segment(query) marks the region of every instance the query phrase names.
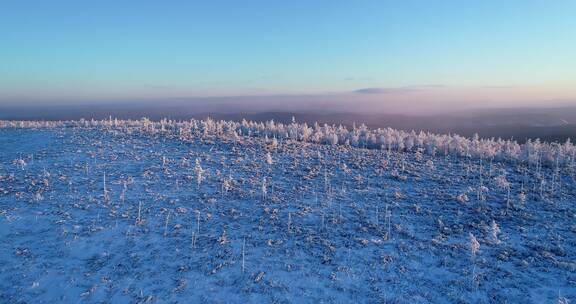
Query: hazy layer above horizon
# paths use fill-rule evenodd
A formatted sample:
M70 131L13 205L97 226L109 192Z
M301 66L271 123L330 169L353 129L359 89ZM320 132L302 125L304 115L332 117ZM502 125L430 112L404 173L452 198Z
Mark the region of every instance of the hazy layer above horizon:
M238 111L281 111L324 110L421 114L481 108L576 105L576 1L512 0L461 1L455 0L413 1L348 1L318 0L270 1L258 0L170 1L115 1L29 0L23 1L5 1L0 4L0 105L55 105L128 103L132 102L165 104L177 101L193 106L204 103L207 111L226 102L226 108Z

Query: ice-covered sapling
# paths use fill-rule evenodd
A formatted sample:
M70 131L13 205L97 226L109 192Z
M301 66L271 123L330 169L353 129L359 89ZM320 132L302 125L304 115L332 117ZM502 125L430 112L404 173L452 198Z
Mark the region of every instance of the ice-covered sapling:
M262 199L265 200L266 200L267 194L267 181L266 177L264 177L261 185L261 189Z
M542 200L544 197L544 186L546 183L544 178L542 178L540 182L540 199Z
M271 142L270 146L272 149L276 149L278 146L278 140L274 137Z
M242 272L246 271L245 270L245 252L246 238L243 239L242 252Z
M123 181L123 188L120 196L120 200L123 202L125 201L125 198L127 190L127 182L125 181Z
M106 172L104 172L103 175L103 197L105 202L107 202L109 201L109 197L107 188L106 179Z
M476 269L475 258L480 249L480 244L476 237L471 233L469 235L469 244L473 266L472 273L472 281L475 281L476 277L475 270Z
M472 258L474 259L477 253L479 252L480 248L480 244L475 236L471 233L469 233L469 245Z
M499 244L500 242L500 240L498 238L498 233L500 233L500 229L496 222L493 220L490 227L491 234L492 240L495 244Z
M199 236L200 230L200 211L196 211L197 221L197 233Z
M392 213L390 209L389 211L389 207L387 204L385 210L385 215L387 222L387 231L385 239L388 240L392 239L391 238L391 221Z
M376 217L375 215L376 221L376 225L379 229L379 207L377 203L376 205Z
M268 152L266 156L266 162L268 165L272 165L273 164L273 160L271 154Z
M143 203L139 202L138 209L138 213L137 217L136 224L139 225L143 223L141 216L141 204Z
M510 199L511 185L509 181L507 180L505 175L501 175L496 178L496 182L499 188L504 189L507 191L506 200L506 212L508 212L510 203Z
M196 246L196 241L199 236L200 228L200 211L197 210L195 211L196 215L196 231L193 231L192 234L192 247L195 248Z
M233 185L233 181L231 175L227 176L229 177L223 179L222 186L222 195L226 194L231 190Z
M329 181L327 169L325 167L324 174L324 190L326 194L329 192Z
M197 158L195 162L195 166L194 170L196 174L196 177L198 188L200 188L201 183L204 177L203 178L204 171L200 163L200 160Z
M167 214L164 228L164 236L165 238L168 234L168 227L171 211L169 210Z

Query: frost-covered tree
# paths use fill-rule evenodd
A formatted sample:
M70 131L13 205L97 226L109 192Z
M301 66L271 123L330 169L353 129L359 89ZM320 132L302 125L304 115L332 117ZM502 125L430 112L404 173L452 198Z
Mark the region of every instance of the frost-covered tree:
M280 140L288 139L300 141L333 145L340 144L347 146L400 151L416 151L420 149L426 154L433 156L437 154L480 159L489 159L527 163L539 173L542 166L562 168L571 167L576 169L576 147L569 140L563 143L546 143L539 140L528 140L524 145L511 140L493 139L482 139L476 133L471 139L453 134L441 135L422 131L417 134L413 131L408 132L389 128L372 130L363 124L359 126L354 125L351 129L345 127L325 124L321 127L317 122L311 128L306 124L299 124L294 120L287 125L270 121L263 123L244 120L240 122L228 121L217 121L210 118L203 120L176 121L164 119L157 122L143 118L139 120L122 120L118 119L66 121L0 121L0 128L44 128L67 127L100 127L110 130L118 130L131 133L138 132L168 136L174 135L183 140L191 139L197 135L203 138L212 137L235 140L239 140L244 136L268 137Z
M203 177L205 171L202 167L198 158L196 158L194 172L195 170L196 176L196 178L198 187L200 187L200 185L203 179L204 179L204 175Z

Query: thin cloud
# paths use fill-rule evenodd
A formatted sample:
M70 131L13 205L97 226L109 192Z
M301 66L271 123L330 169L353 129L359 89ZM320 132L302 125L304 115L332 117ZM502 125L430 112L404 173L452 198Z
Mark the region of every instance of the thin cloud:
M398 89L390 88L361 88L363 89L359 89L352 92L354 93L363 94L388 94L400 91Z
M444 85L436 85L417 85L398 87L375 87L358 89L353 91L353 93L362 94L382 94L403 93L407 93L411 92L444 87Z
M509 85L486 85L488 86L483 86L480 88L489 89L506 89L515 88L515 86Z

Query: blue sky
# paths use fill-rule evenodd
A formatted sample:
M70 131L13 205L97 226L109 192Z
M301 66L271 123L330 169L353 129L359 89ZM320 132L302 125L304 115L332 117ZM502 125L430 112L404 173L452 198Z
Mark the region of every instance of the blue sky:
M362 0L222 1L50 1L4 0L0 4L0 100L31 99L35 100L221 96L246 95L335 94L369 88L384 89L371 91L389 93L389 89L410 87L449 88L475 94L482 88L517 88L509 92L519 100L536 90L540 99L571 98L576 96L571 88L576 86L576 1L566 0L543 1L513 0L441 1L437 0L403 1Z

